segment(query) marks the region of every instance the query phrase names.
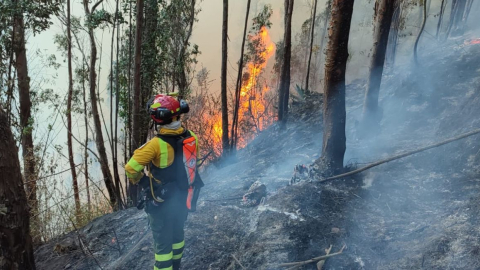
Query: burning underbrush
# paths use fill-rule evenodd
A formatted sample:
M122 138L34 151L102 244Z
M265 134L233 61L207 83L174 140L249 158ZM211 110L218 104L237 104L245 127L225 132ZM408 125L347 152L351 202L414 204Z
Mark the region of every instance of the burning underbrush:
M262 131L221 168L209 167L202 176L206 183L197 212L189 215L186 227L186 245L183 269L277 269L279 263L307 260L325 253L324 249L332 245L332 253L347 245L342 254L328 259L322 269L480 269L480 204L479 149L478 136L456 142L373 168L359 175L322 184L305 181L288 186L295 164L310 164L317 158L321 148L320 101L312 98L312 105L299 103L290 111L295 112L286 130L278 130L274 124ZM356 140L355 129L361 111L364 82L347 86L347 148L346 161L358 166L444 139L480 126L479 57L480 45L473 45L456 50L452 44L429 52L422 70L413 72L410 66L398 67L393 74L387 75L380 102L384 112L379 132L370 139ZM135 209L129 209L99 218L83 228L39 247L36 252L37 269L101 269L150 269L153 263L152 241L145 214ZM265 183L268 192L266 200L259 206L247 208L241 206L241 197L256 180ZM308 264L302 269L316 269L315 264Z

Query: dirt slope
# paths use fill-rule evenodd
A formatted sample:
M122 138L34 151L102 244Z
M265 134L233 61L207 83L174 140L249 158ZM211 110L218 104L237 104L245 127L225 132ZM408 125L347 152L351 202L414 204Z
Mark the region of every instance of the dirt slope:
M225 167L208 169L203 176L206 183L198 211L190 215L186 227L186 244L183 269L242 269L232 256L237 258L246 269L278 269L278 263L309 259L323 254L325 248L333 244L333 252L347 245L343 255L327 260L324 269L480 269L480 195L479 137L474 137L380 166L354 177L323 184L304 182L287 187L295 164L312 162L320 151L322 136L318 123L320 118L302 122L298 115L290 123L287 131L278 131L273 127L263 133ZM428 51L422 58L426 59L420 69L416 70L411 66L399 67L384 80L380 105L384 108L380 133L370 139L358 140L355 133L356 122L360 117L363 92L362 83L349 86L347 90L347 146L346 161L353 166L358 166L407 150L428 144L480 126L480 45L458 47L454 42ZM104 269L151 269L153 260L151 237L144 213L134 208L99 218L80 230L79 234L93 256L84 254L76 233L71 233L38 248L35 253L38 269L100 269L99 265ZM264 205L252 208L241 208L238 200L209 201L243 194L256 179L266 184L269 195ZM312 264L303 269L317 269Z

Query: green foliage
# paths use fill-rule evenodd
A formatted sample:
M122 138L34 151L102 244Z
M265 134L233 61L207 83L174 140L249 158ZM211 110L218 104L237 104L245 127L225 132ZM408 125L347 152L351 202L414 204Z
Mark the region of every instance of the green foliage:
M252 27L251 32L258 32L263 27L271 28L272 24L270 20L270 18L273 12L271 5L267 4L269 5L264 5L264 6L261 11L257 14L257 16L253 18L253 23Z

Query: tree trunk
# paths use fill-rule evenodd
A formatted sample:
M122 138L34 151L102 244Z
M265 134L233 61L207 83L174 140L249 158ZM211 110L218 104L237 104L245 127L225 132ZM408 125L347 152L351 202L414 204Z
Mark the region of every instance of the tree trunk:
M125 152L130 156L132 152L133 154L132 147L132 101L131 103L132 97L132 80L131 76L132 64L132 42L133 38L132 29L132 1L129 1L129 37L128 42L129 42L128 78L128 100L127 98L128 105L128 109L127 128L128 136L126 136L128 139L128 151ZM137 199L137 189L129 183L128 179L125 173L125 177L128 197L130 198L130 202L136 203ZM125 164L128 163L126 159ZM132 191L133 188L135 192Z
M119 0L116 0L116 5L114 21L112 28L111 54L110 90L110 127L112 138L111 142L112 162L113 170L114 174L113 175L115 183L115 193L118 200L118 206L120 210L124 208L121 192L121 183L119 175L118 167L117 146L117 130L116 122L114 126L113 106L114 84L113 78L114 74L113 55L114 57L114 46L113 46L115 39L115 28L117 28L117 38L119 35L119 27L117 23L117 17L119 6ZM115 83L115 91L118 91L118 79L117 79ZM117 119L118 111L116 108L115 120ZM118 108L118 104L115 100L115 107ZM115 93L116 99L117 99L119 93ZM117 42L117 55L118 53L118 40ZM118 58L117 56L116 64L118 65ZM118 78L118 71L116 77Z
M114 184L113 183L113 179L108 163L108 158L107 158L102 129L99 112L97 105L96 84L95 84L97 75L95 69L96 64L97 52L93 28L89 26L88 31L90 42L91 51L90 62L89 78L90 90L90 96L91 104L96 136L95 137L96 144L98 152L100 158L99 162L101 166L101 169L105 184L110 198L110 202L114 210L118 209L119 198L116 197ZM88 7L88 0L84 0L83 2L86 15L90 17L90 11ZM94 11L92 8L92 12Z
M439 15L438 23L437 25L436 38L438 39L439 34L442 22L445 9L445 0L442 0L441 5L441 9Z
M326 175L336 174L343 171L343 161L346 148L346 144L345 125L346 121L345 100L345 78L346 66L348 58L348 44L351 20L353 11L354 0L334 0L332 4L331 18L329 28L329 39L327 49L325 68L324 95L324 124L322 155L315 163L320 164Z
M313 49L314 35L314 30L316 14L317 4L318 0L315 0L313 13L312 14L311 32L310 47L308 62L307 67L306 82L305 86L305 90L308 91L309 89L309 82L310 68L312 53Z
M37 177L35 168L36 164L34 151L33 138L33 119L31 116L31 109L32 105L30 97L30 78L28 72L27 60L25 44L25 33L23 16L21 13L14 16L14 44L13 48L15 55L15 65L17 73L18 89L19 93L20 109L21 144L22 148L22 156L24 164L24 179L27 183L27 197L31 211L32 216L35 216L38 212L37 188L36 181ZM39 220L35 219L31 222L35 223ZM36 237L35 231L32 236ZM33 227L36 228L35 224Z
M381 115L379 115L378 104L379 93L384 66L389 34L391 24L395 5L395 0L377 0L375 6L375 23L373 48L370 66L369 78L365 95L363 113L363 131L372 130L372 126L369 124L374 124L374 125L380 121Z
M452 0L451 8L450 12L449 23L448 25L446 34L445 39L447 39L450 35L450 33L454 24L455 16L456 11L458 6L458 1L461 1L459 0Z
M323 55L323 51L325 39L327 39L327 31L330 18L331 14L331 8L332 0L328 0L326 4L326 14L324 22L323 30L322 31L320 44L319 49L321 53L321 55ZM321 58L320 56L320 64L321 62L322 56Z
M392 68L394 67L395 63L397 43L398 41L398 34L400 30L400 23L402 19L402 12L401 1L396 1L395 9L394 12L392 20L388 43L387 46L386 65Z
M85 79L82 78L83 98L84 108L84 112L85 134L85 143L84 154L85 176L85 180L87 195L87 204L89 213L91 213L91 199L89 187L89 183L88 164L88 149L87 149L89 138L88 125L89 127L88 121L87 100L86 94ZM85 70L85 64L83 66L83 70ZM83 63L86 63L84 58Z
M6 114L0 105L0 170L2 174L0 177L0 261L2 269L21 269L30 270L35 268L32 239L29 233L30 221L29 214L28 203L23 185L16 145L8 122Z
M284 33L284 53L282 66L281 71L280 83L279 96L278 119L282 127L285 127L288 115L289 88L290 86L290 70L291 48L291 22L294 4L294 0L285 0L285 4Z
M140 109L141 81L141 56L142 34L143 8L144 4L143 0L137 0L136 28L135 35L135 42L134 65L134 70L133 101L133 113L132 144L131 153L129 154L133 155L133 150L138 148L140 146L141 138L140 139L142 129L141 124ZM134 205L136 205L137 201L137 186L132 186L130 190L130 196Z
M419 64L417 52L419 42L424 29L426 24L427 16L427 9L426 0L424 0L423 5L423 19L422 24L414 46L414 57L415 63L418 67Z
M74 160L74 156L72 142L72 119L71 113L73 93L73 86L72 63L72 46L71 29L70 0L67 0L67 47L68 69L68 76L69 82L68 87L67 110L67 143L68 147L69 161L72 177L75 204L76 214L76 221L78 225L80 223L81 215L81 209L79 193L77 177Z
M245 19L243 36L242 41L240 58L235 92L234 111L231 130L231 142L230 146L232 150L236 149L237 138L238 134L238 113L240 98L240 94L242 81L243 65L243 60L244 52L246 37L248 22L251 0L247 0L247 7Z
M221 75L221 91L222 113L222 148L224 157L228 152L229 148L228 123L228 113L227 90L227 49L228 27L228 0L223 0L223 16L222 39L222 52Z
M457 0L458 5L457 3L456 9L454 15L453 32L454 30L453 35L458 36L463 34L464 30L464 16L466 8L466 4L467 0Z

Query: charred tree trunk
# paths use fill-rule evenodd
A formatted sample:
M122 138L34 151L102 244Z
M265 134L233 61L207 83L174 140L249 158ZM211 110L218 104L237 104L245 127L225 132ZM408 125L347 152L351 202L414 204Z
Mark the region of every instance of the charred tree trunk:
M251 0L247 0L247 7L245 20L244 27L243 37L242 41L240 58L235 91L234 111L233 116L231 131L231 142L230 146L232 150L235 150L237 141L238 133L238 112L240 100L240 94L242 82L243 64L244 49L245 45L249 14L250 8Z
M68 69L68 76L69 82L68 87L67 110L67 139L69 159L70 168L72 176L74 195L76 214L76 221L78 225L80 223L81 215L81 209L79 193L77 177L76 169L75 168L72 137L72 118L71 113L73 93L73 85L72 62L72 48L71 25L70 4L70 0L67 0L67 47Z
M291 24L294 2L294 0L285 0L285 7L284 30L285 28L284 37L284 53L282 66L281 73L279 95L278 120L284 128L285 127L288 116L289 86L290 88L290 71L291 49Z
M363 113L363 130L371 130L371 124L375 124L380 121L381 115L379 115L378 102L379 94L384 66L389 34L395 5L395 0L377 0L375 7L375 22L374 39L372 55L371 59L369 77L367 87L365 94Z
M396 50L398 42L398 34L400 30L400 24L402 16L402 12L401 1L396 1L395 6L395 8L392 20L391 27L389 34L388 42L387 46L386 65L389 67L393 68L395 64L396 52Z
M326 9L326 14L324 22L324 24L321 36L320 46L319 48L322 53L321 55L323 55L323 51L325 39L327 39L327 30L331 14L331 6L332 0L328 0L327 2ZM320 56L320 62L322 58Z
M31 107L32 105L30 97L30 78L28 72L27 60L25 44L25 33L23 15L20 13L14 16L14 44L13 48L15 55L15 66L17 73L18 89L19 93L20 109L21 144L22 148L22 156L24 164L24 179L27 183L27 197L33 216L38 212L37 187L36 182L37 175L35 167L36 165L33 141L33 119L31 116ZM37 222L33 219L33 223Z
M137 149L140 145L141 139L141 120L140 113L141 79L141 55L142 33L143 12L143 8L144 4L143 0L137 0L136 28L135 35L135 42L134 65L134 71L133 100L133 112L132 110L133 118L132 137L132 141L131 156L133 153L133 149ZM132 199L132 203L136 206L137 200L137 186L131 186L130 191L130 198Z
M95 139L98 152L100 158L99 162L106 187L109 194L111 206L117 211L119 200L115 193L115 188L113 182L113 178L108 163L108 158L107 158L102 129L98 107L97 103L96 88L96 80L97 74L95 70L97 54L97 50L95 41L94 32L92 27L88 27L88 33L90 41L90 48L91 52L90 61L89 77L90 91L90 97L93 117L96 135ZM88 5L89 0L84 0L83 2L86 15L88 17L94 12L94 8L99 5L94 5L91 12L90 12Z
M324 98L324 126L322 155L316 162L322 169L326 175L330 175L339 173L343 171L343 161L346 148L346 144L345 125L346 121L345 100L345 78L346 66L348 58L348 43L354 0L334 0L332 4L331 18L329 28L329 38L327 50L325 67Z
M28 203L23 185L18 156L15 142L9 126L6 114L0 105L0 170L2 174L0 178L0 262L3 269L23 269L28 270L35 269L32 238L29 233L30 223Z
M305 90L308 91L309 89L309 81L310 69L312 53L313 49L314 35L314 31L316 14L317 4L318 0L315 0L314 7L312 15L311 31L310 46L308 62L307 67L306 82L305 86Z
M228 124L228 111L227 88L227 49L228 27L228 0L223 0L223 16L222 39L222 52L221 75L221 91L222 113L222 148L224 157L228 153L229 147Z
M458 36L463 34L464 30L464 17L466 8L467 0L457 0L457 4L456 9L454 14L453 33L454 36Z

